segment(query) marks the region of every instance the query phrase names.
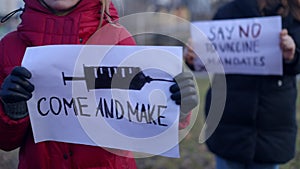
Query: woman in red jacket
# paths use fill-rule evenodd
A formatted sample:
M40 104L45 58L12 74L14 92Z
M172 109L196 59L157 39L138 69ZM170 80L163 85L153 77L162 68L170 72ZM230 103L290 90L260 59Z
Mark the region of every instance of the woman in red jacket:
M110 0L24 0L25 4L25 8L21 16L22 20L16 31L7 34L0 42L0 84L2 84L0 92L0 149L9 151L20 147L19 158L19 169L126 169L124 168L132 169L137 168L134 159L130 157L130 153L126 156L119 156L107 151L100 147L49 141L39 143L35 144L34 142L28 114L26 101L30 99L34 90L34 85L29 82L31 74L26 68L20 67L26 47L59 44L85 44L92 37L91 41L99 44L134 45L135 41L125 29L121 27L112 29L112 33L118 30L112 36L113 41L100 37L97 40L97 34L93 36L104 24L111 24L111 21L117 18L117 13ZM197 97L194 83L190 74L182 73L177 78L177 83L173 85L170 89L172 93L172 98L178 105L183 101L188 101L181 108L183 116L197 104ZM179 90L182 82L187 84ZM184 90L188 94L182 94ZM181 98L180 93L185 97Z

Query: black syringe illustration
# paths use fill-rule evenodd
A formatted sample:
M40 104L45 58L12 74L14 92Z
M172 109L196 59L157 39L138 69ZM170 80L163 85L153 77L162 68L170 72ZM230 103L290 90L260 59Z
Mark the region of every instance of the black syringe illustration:
M98 89L112 89L112 88L132 90L141 90L146 83L149 83L153 81L174 82L176 81L174 79L170 80L166 79L152 78L150 76L146 76L141 70L141 68L137 67L120 67L112 66L114 67L99 66L101 67L95 66L84 66L84 77L73 77L65 76L64 72L62 72L62 77L64 85L67 85L65 81L85 81L87 86L88 92L89 90Z

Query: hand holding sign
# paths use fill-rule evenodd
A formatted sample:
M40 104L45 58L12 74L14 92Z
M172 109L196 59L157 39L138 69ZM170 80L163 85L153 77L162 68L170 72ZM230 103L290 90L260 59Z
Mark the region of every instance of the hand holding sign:
M185 62L189 65L193 65L196 58L197 57L196 54L193 49L192 39L189 39L188 44L187 44L185 49L184 52L184 58Z
M176 104L181 106L180 109L181 113L180 114L180 119L181 119L187 116L187 115L191 110L197 106L198 102L198 97L196 88L192 73L190 72L183 72L176 76L175 79L176 83L171 86L170 89L171 94L172 92L171 99L175 101Z
M288 35L288 31L285 29L283 29L280 34L280 41L281 39L280 46L281 48L283 53L283 57L286 61L290 61L293 60L295 53L296 46L294 41L290 35Z
M0 96L3 102L5 110L5 112L10 118L14 119L18 119L23 118L28 115L27 107L26 102L28 100L32 97L32 93L34 89L34 86L27 80L31 78L31 74L26 68L22 67L15 67L12 71L10 75L6 77L2 85L2 89L0 92Z

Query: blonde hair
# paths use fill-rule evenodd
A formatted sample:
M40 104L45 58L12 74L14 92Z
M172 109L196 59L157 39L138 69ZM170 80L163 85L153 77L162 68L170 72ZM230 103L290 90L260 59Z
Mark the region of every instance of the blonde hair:
M112 21L110 17L111 16L107 16L105 15L110 15L110 10L109 12L111 0L100 0L101 5L102 4L100 13L101 15L100 14L100 19L99 28L101 27L104 20L105 19L110 23L112 23Z

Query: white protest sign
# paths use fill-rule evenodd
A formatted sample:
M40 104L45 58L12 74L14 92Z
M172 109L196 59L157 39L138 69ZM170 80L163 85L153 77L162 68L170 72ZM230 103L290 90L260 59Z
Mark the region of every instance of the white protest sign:
M193 47L198 56L195 66L199 70L205 67L207 71L215 73L238 74L272 75L282 75L282 52L280 48L280 39L279 35L282 28L281 19L278 15L273 17L265 17L241 19L205 21L198 21L193 23L191 27L191 33L193 41Z
M146 46L111 46L81 45L54 45L48 46L27 48L22 64L32 73L31 81L35 86L32 99L28 100L28 106L35 142L40 142L49 140L98 146L173 157L179 157L178 142L178 130L179 108L170 98L169 87L174 84L173 77L182 71L182 47Z

